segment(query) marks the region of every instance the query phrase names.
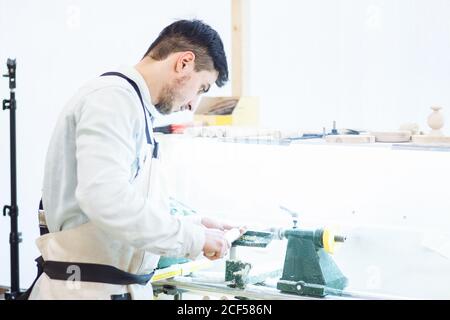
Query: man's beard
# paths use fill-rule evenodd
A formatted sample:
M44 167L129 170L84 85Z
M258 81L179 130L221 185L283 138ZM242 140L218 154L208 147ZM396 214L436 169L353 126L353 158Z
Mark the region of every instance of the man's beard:
M166 115L171 114L174 110L174 102L178 96L179 92L182 87L190 78L188 75L184 77L179 79L175 79L174 83L165 85L162 89L159 97L159 101L155 106L156 108L161 114Z
M162 88L162 91L160 95L159 101L155 106L158 111L159 112L164 115L168 115L168 114L172 113L174 100L175 100L175 95L174 88L169 85L166 85L166 86Z

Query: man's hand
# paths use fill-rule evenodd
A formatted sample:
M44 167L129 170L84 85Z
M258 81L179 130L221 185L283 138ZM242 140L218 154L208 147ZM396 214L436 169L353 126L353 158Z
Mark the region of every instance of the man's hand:
M245 226L234 226L229 224L222 221L217 220L213 218L207 217L203 217L201 221L202 225L209 229L217 229L223 231L231 230L232 229L237 228L241 231L241 236L244 232L245 234L246 228Z
M227 240L224 236L225 232L221 230L217 229L205 228L205 243L203 248L204 256L211 260L216 260L224 257L227 253L229 248Z
M203 217L201 221L202 225L206 227L205 232L205 244L203 250L204 254L208 259L212 260L216 260L224 257L228 252L230 243L228 241L225 236L225 233L232 229L238 229L241 235L245 233L247 227L242 227L234 226L224 222L211 218L207 217Z

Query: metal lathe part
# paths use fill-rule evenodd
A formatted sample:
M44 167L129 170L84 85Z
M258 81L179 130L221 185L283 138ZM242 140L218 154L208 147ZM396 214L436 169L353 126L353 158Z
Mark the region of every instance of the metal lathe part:
M273 235L273 239L277 240L281 240L285 239L284 231L286 231L282 228L269 228L267 231L272 233Z
M337 242L345 242L346 238L346 236L339 235L335 235L334 237L334 241Z

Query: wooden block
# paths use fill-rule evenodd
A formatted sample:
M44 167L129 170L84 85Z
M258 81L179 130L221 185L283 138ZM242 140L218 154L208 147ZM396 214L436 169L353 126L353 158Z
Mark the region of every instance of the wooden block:
M333 143L374 143L376 138L372 135L329 135L325 137L326 142Z
M371 132L370 134L374 136L375 136L375 140L376 142L395 143L406 142L410 142L411 138L411 132L406 130L404 131L380 132Z
M450 136L441 136L423 135L413 135L412 138L412 142L416 143L425 144L450 144Z

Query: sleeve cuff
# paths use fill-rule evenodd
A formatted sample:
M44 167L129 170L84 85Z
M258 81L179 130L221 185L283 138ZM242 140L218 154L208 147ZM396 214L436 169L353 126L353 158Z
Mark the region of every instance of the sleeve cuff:
M192 237L191 240L190 250L188 250L187 254L187 258L194 260L200 256L201 255L202 255L203 248L205 244L205 229L202 225L192 224L191 232L190 233Z

